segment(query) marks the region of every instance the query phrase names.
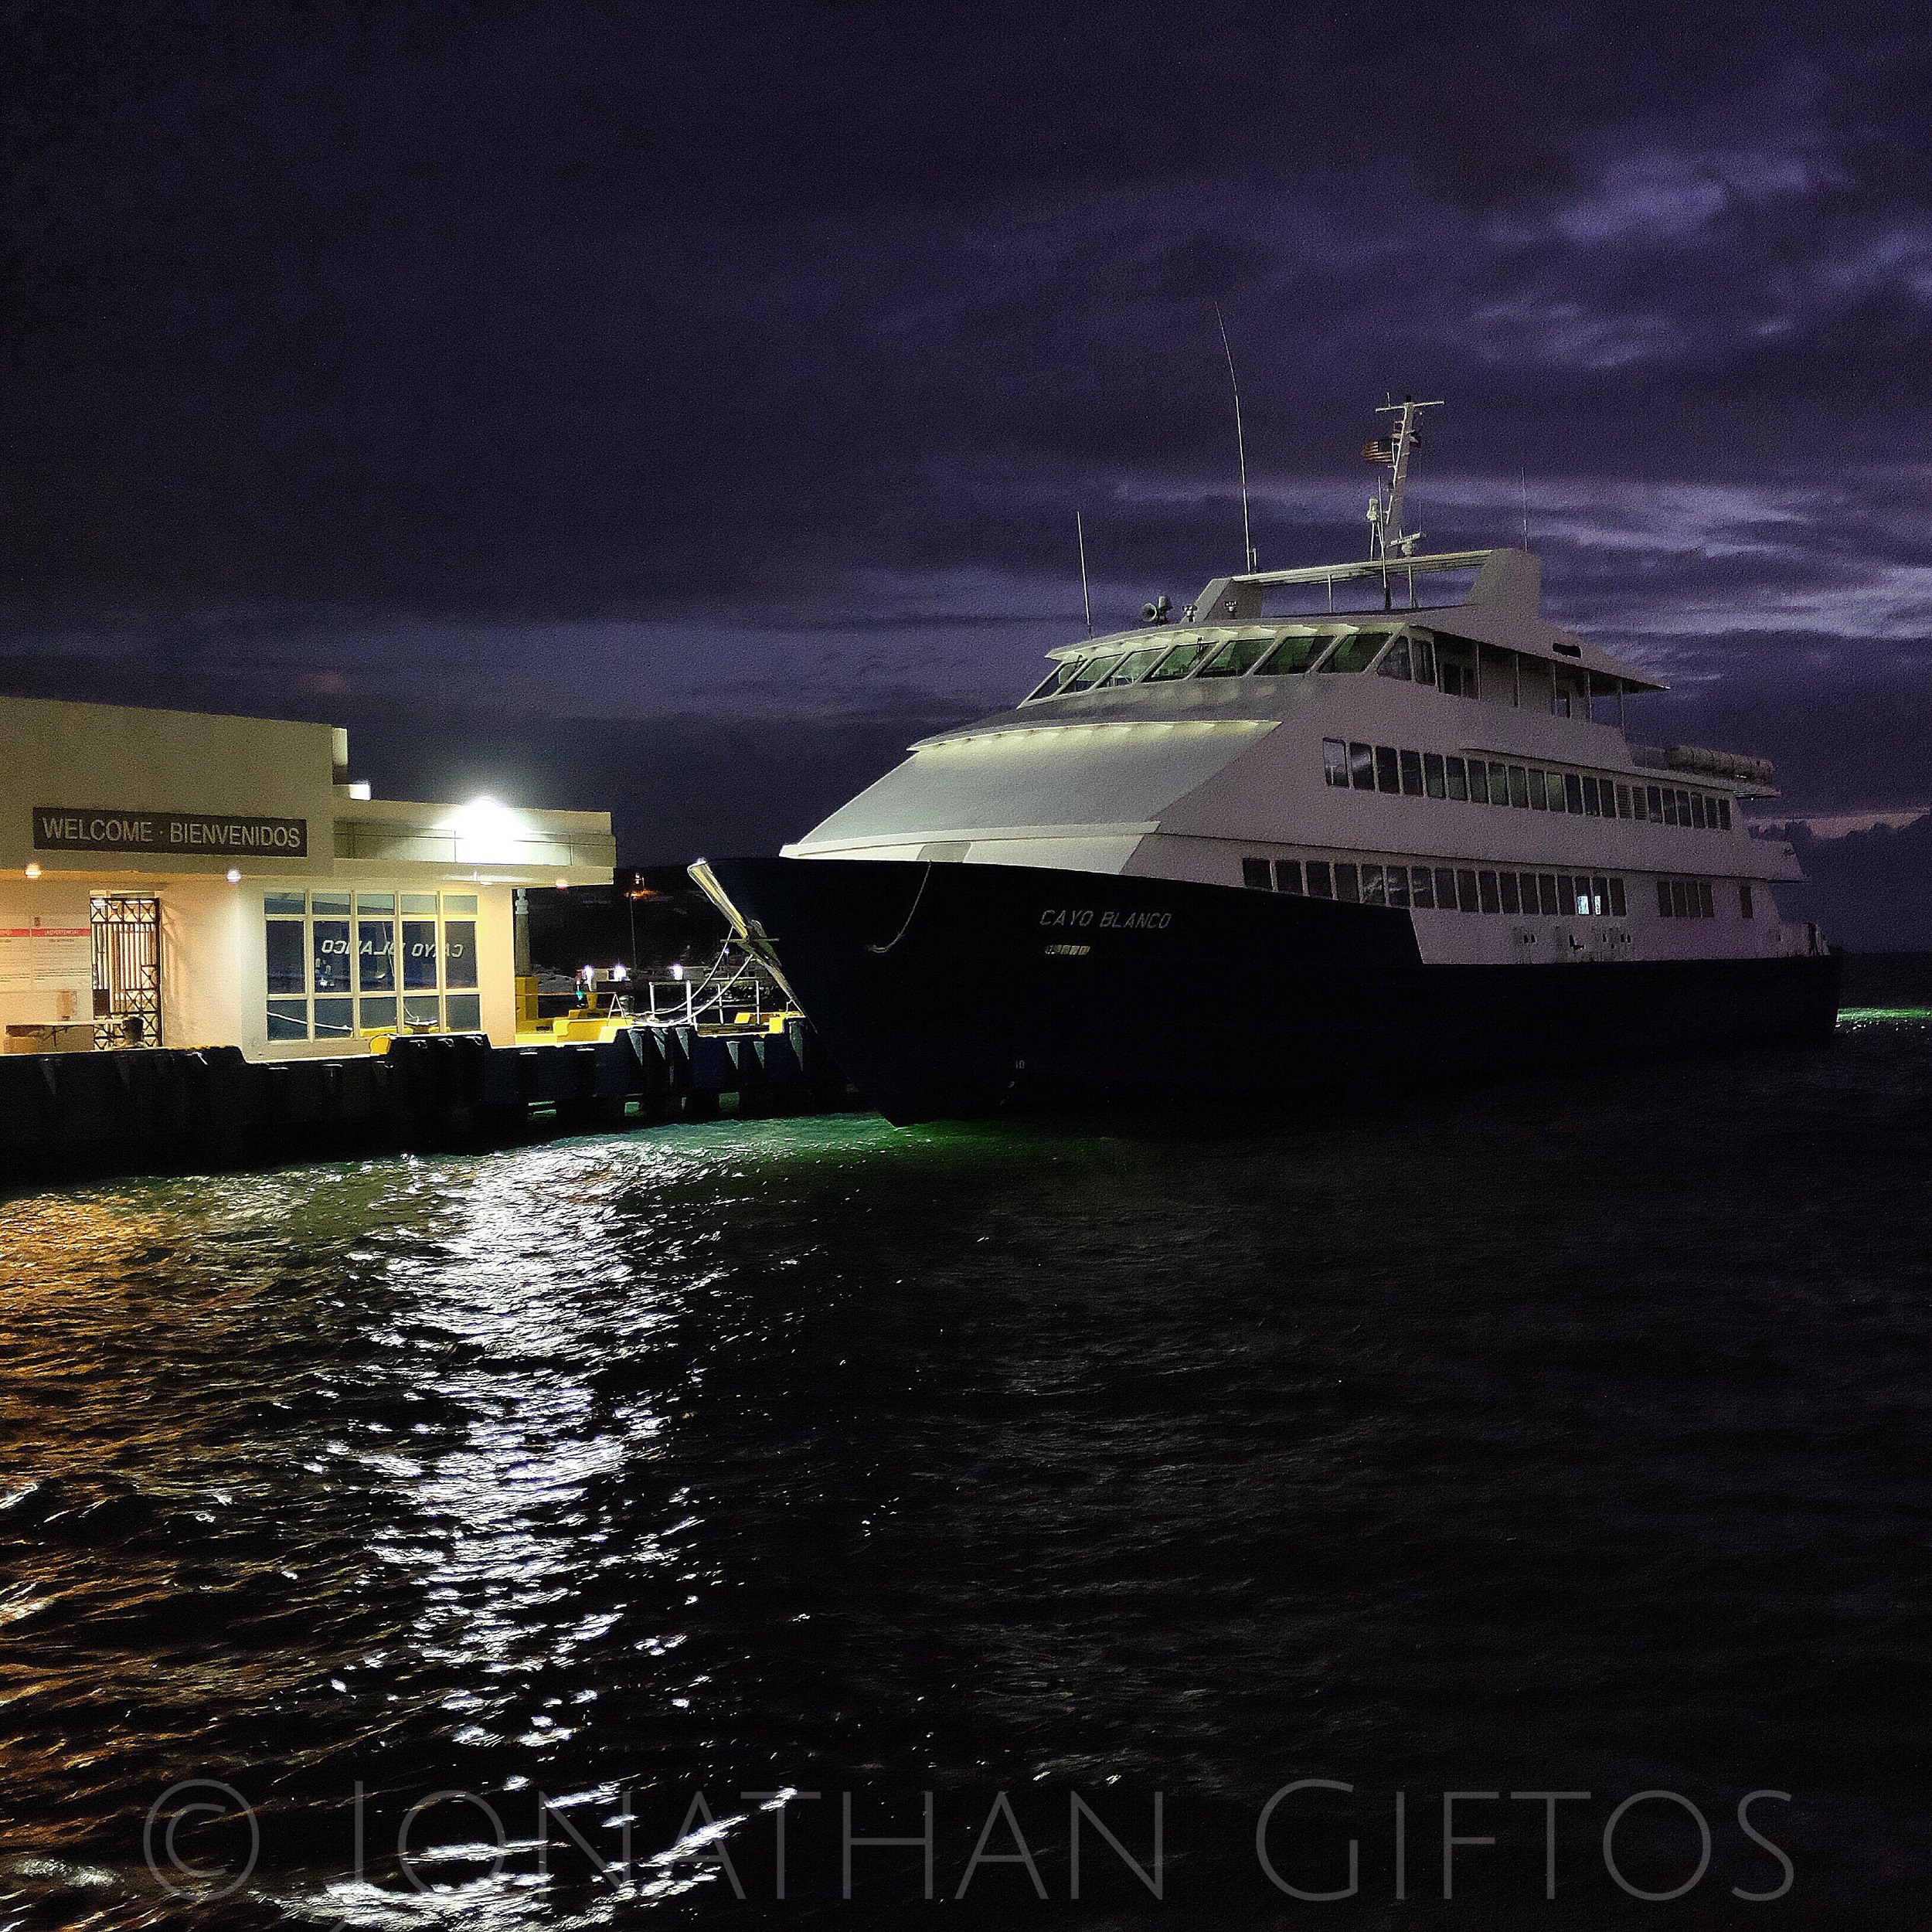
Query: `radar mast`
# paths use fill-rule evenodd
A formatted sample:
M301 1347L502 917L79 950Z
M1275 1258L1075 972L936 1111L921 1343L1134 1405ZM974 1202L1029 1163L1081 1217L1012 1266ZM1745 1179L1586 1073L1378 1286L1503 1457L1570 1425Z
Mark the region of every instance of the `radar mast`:
M1376 413L1393 414L1399 419L1390 437L1372 440L1362 451L1365 459L1386 465L1391 473L1386 482L1379 482L1367 511L1372 532L1370 560L1386 563L1411 556L1422 532L1404 533L1402 525L1403 507L1410 457L1420 443L1414 423L1422 410L1444 406L1440 399L1420 403L1406 397L1403 403L1383 405Z

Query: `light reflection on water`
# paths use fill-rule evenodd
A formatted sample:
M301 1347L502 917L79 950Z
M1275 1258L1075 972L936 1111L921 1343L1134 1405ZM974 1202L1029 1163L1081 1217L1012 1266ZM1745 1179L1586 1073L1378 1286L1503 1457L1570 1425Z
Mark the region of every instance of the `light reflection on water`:
M0 1215L0 1605L4 1888L110 1916L145 1911L139 1821L174 1778L221 1777L261 1805L270 1849L247 1911L308 1901L359 1923L557 1923L524 1862L498 1879L460 1811L427 1828L453 1892L417 1901L349 1876L352 1792L398 1808L447 1787L513 1799L567 1794L587 1830L650 1790L647 1903L700 1913L720 1896L716 1874L665 1854L690 1796L798 1784L988 1792L1034 1782L1182 1794L1232 1843L1281 1779L1320 1766L1363 1784L1724 1782L1798 1764L1869 1832L1924 1792L1905 1712L1859 1703L1847 1753L1844 1674L1908 1675L1928 1587L1897 1556L1925 1509L1932 1314L1919 1209L1932 1141L1932 1029L1866 1015L1828 1055L1772 1056L1274 1117L945 1128L900 1133L863 1117L721 1124L497 1152L105 1185L17 1198ZM608 1902L573 1896L564 1922L600 1923Z

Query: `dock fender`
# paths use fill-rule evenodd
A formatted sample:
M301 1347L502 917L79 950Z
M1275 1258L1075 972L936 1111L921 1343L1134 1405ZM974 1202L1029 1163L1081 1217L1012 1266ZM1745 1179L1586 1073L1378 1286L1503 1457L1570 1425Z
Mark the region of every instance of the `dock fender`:
M20 1152L40 1150L51 1139L56 1109L56 1095L50 1069L54 1056L24 1055L0 1057L0 1148Z

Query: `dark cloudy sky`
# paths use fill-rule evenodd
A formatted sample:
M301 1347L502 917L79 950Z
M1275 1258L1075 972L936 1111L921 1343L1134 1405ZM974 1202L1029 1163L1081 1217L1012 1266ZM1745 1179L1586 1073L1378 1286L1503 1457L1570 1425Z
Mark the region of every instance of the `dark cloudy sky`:
M1355 454L1386 391L1444 396L1411 502L1430 544L1512 540L1524 474L1553 614L1673 682L1633 716L1641 733L1764 750L1779 761L1787 813L1910 808L1931 801L1932 30L1923 5L1558 6L642 5L6 5L2 688L332 719L352 726L361 768L392 794L488 787L529 802L614 806L628 859L770 848L878 771L909 737L1024 689L1043 649L1080 634L1073 511L1084 509L1098 616L1121 621L1158 590L1183 601L1240 555L1219 304L1243 375L1259 548L1269 566L1357 553L1369 474Z

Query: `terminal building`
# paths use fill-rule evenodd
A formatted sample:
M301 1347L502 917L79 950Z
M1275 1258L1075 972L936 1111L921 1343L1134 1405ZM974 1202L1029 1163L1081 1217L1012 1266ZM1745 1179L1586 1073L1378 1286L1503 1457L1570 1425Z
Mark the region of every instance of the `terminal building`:
M519 888L610 884L615 852L607 812L519 809L487 798L440 804L377 800L350 775L347 732L325 724L0 698L0 1028L9 1053L234 1044L251 1059L333 1056L379 1049L397 1032L485 1032L496 1045L513 1045L518 1022Z

